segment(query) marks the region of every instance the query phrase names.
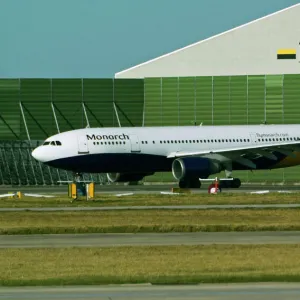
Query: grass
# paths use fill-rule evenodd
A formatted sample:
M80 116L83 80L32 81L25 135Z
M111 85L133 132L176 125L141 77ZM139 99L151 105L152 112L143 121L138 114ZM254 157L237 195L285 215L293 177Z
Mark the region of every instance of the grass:
M101 232L105 233L157 232L182 232L205 231L258 231L269 230L273 231L294 230L300 230L300 209L255 209L223 210L213 209L211 210L147 210L135 211L130 210L120 211L63 212L6 212L0 214L0 234L36 234L41 233L46 234L53 233L94 233Z
M95 201L76 201L71 204L69 198L65 196L58 196L54 198L43 198L23 197L22 199L10 198L4 198L0 199L0 207L57 207L80 206L142 206L181 205L214 204L270 204L289 203L291 204L300 203L300 193L283 194L279 193L260 194L232 193L234 194L226 193L217 195L199 194L173 195L149 194L139 194L120 197L114 195L100 194L96 195Z
M207 245L205 246L167 246L145 247L91 248L35 249L0 249L0 285L5 286L36 285L73 285L96 284L142 283L149 282L155 284L179 284L196 283L227 282L300 281L300 245Z

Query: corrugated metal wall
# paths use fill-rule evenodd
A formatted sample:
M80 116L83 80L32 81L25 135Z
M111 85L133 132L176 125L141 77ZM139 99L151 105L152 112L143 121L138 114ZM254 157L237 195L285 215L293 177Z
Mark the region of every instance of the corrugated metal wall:
M114 105L115 103L119 118L122 126L141 126L142 122L144 90L143 85L143 80L135 79L20 79L0 79L0 140L13 140L18 139L23 140L28 139L27 133L24 126L22 111L28 128L30 139L35 140L41 140L53 134L57 133L57 124L61 132L84 127L88 124L84 113L86 112L91 127L99 127L118 126ZM56 124L53 111L55 112L57 123Z
M84 127L89 123L90 127L100 127L119 126L119 121L122 126L142 126L144 89L143 80L137 79L0 79L0 184L56 184L58 180L67 180L72 179L71 174L53 169L38 163L31 156L31 150L47 137L56 133ZM104 181L102 177L93 175L94 181Z
M187 77L165 78L146 78L144 83L145 95L145 108L143 126L188 125L200 124L207 125L261 124L265 122L269 124L300 124L300 75L252 75L248 76ZM246 181L264 181L269 182L300 181L300 167L295 167L281 170L246 172L235 172L235 175ZM171 174L158 174L146 180L172 180Z

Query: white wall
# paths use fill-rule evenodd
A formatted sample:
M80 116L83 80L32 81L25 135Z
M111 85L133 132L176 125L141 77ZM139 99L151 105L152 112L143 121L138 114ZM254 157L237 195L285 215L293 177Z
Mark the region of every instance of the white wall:
M216 36L178 50L132 68L119 72L114 76L117 78L171 77L188 76L197 76L259 74L295 74L300 73L300 3L294 6L236 28ZM296 48L297 52L297 60L277 60L277 50L284 48Z

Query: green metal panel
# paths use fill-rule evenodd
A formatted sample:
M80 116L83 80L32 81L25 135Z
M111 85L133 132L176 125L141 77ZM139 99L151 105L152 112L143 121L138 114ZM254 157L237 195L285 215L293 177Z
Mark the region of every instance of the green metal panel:
M179 120L178 116L179 112L178 78L162 78L162 122L163 126L174 126L178 125Z
M231 76L230 79L230 124L233 125L247 124L248 122L248 111L247 80L247 76Z
M248 123L253 125L262 124L265 120L265 77L264 75L260 76L261 75L257 76L248 76Z
M266 120L268 124L282 124L284 119L283 118L283 75L266 75L265 83L266 89Z
M0 79L0 140L15 140L20 138L20 127L21 117L20 113L19 102L20 85L18 79Z
M275 169L271 170L261 170L257 171L249 172L249 182L253 182L264 183L268 184L275 183L283 182L284 178L283 171L285 170L281 169Z
M300 166L297 166L293 167L285 168L283 171L284 177L284 181L288 183L299 182Z
M287 124L300 124L300 74L295 74L293 75L284 75L283 86L283 91L284 95L283 96L284 102L283 107L284 105L284 123Z
M51 80L47 79L21 79L20 86L21 86L20 95L20 100L22 103L23 110L27 126L31 139L38 140L42 140L58 132L57 131L51 106ZM22 127L22 137L26 138L25 124L21 121Z
M182 78L178 78L179 84L179 125L182 126L190 126L195 124L196 122L195 108L196 100L195 81L195 77L180 77Z
M212 100L213 98L212 93L213 89L212 84L212 77L210 76L208 77L196 77L195 80L196 105L196 123L198 124L203 123L203 125L212 125Z
M230 124L230 77L226 76L215 76L217 77L213 77L213 124L216 125L226 125Z
M86 111L89 121L91 127L110 127L114 126L114 122L115 114L113 108L113 99L114 95L113 84L113 79L84 79L83 82L84 91L83 95L83 99L85 106Z
M142 126L143 117L144 95L144 81L141 79L114 79L114 98L117 111L121 126L123 127L128 126ZM115 122L115 127L119 124Z
M284 121L285 124L300 124L300 74L294 74L292 75L283 75L283 99ZM285 182L299 182L300 166L285 168L284 171L284 178Z
M85 123L82 106L83 91L82 86L82 79L52 79L52 100L54 104L58 122L59 126L61 132L70 130L77 129L84 127L86 123Z
M145 78L144 81L144 126L161 126L162 124L162 97L161 82L162 82L161 78Z

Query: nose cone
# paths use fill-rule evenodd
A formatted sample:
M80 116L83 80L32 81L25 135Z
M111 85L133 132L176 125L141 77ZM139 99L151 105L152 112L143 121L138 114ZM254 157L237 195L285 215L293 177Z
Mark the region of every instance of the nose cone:
M42 151L41 147L38 147L32 151L32 154L33 158L41 162L45 162L45 155L43 155L43 149Z

